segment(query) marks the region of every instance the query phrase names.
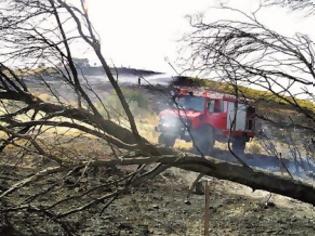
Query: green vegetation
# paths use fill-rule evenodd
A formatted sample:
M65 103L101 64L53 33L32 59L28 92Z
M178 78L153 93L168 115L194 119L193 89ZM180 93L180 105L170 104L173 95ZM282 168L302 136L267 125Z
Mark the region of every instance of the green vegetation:
M128 104L129 104L131 110L133 114L136 118L141 117L143 117L145 113L146 114L150 113L150 110L148 98L142 92L132 88L123 88L122 91ZM118 118L125 115L124 110L117 96L114 91L109 94L108 95L104 101L104 105L105 105L109 113L110 111L110 116L114 118ZM107 115L104 110L100 104L97 105L97 106L105 116Z

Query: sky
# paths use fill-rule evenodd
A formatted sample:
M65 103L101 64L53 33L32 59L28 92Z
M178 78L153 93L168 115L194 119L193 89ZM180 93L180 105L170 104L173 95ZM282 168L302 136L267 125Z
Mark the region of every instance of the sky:
M172 73L173 69L169 66L168 61L176 67L177 52L180 45L179 41L183 35L191 30L188 20L184 16L203 13L208 20L223 19L231 17L230 13L219 10L214 7L218 7L218 0L135 0L86 0L89 14L94 26L101 38L101 43L103 52L109 63L118 66L123 66L154 70ZM281 33L288 35L292 35L298 32L306 33L310 34L311 38L315 39L315 32L309 32L313 27L314 18L310 17L306 17L301 13L292 13L288 9L277 7L273 7L262 11L258 14L258 19L267 26ZM224 0L225 4L249 13L257 9L260 0Z

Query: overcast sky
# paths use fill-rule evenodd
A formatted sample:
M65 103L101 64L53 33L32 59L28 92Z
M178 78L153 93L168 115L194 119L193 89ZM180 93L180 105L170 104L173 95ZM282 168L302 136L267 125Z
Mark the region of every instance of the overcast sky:
M165 58L169 58L170 62L174 62L177 55L178 41L184 33L189 31L189 25L185 15L189 15L199 13L205 14L209 20L232 17L228 13L212 8L219 5L217 0L124 0L86 0L88 4L89 14L96 29L101 37L103 51L108 61L118 66L125 66L171 72L170 66L166 63ZM260 12L258 19L268 26L287 35L291 35L297 32L308 33L314 40L313 24L314 18L306 17L301 13L293 13L285 9L277 7L272 7ZM249 13L257 9L259 0L225 0L229 5Z

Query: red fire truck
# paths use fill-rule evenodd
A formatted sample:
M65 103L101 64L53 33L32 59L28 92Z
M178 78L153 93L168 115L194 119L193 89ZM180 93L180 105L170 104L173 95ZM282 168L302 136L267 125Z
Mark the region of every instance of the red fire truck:
M167 146L172 147L177 139L182 139L186 141L192 141L195 150L205 155L212 151L216 140L226 142L230 140L233 151L239 154L243 154L247 142L254 137L255 117L255 109L246 99L238 99L232 95L224 94L208 90L183 88L177 88L173 94L173 107L161 111L159 115L160 120L156 130L160 132L159 143Z

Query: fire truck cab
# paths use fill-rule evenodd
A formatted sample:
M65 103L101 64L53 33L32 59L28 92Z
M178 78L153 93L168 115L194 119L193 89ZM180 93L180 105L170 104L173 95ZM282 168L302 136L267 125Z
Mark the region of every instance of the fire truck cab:
M247 142L254 137L255 117L255 109L246 99L237 99L235 96L202 89L176 88L172 96L173 102L173 107L161 111L159 115L159 123L155 130L160 131L159 140L160 144L172 147L177 139L182 139L188 141L192 141L195 150L205 155L212 151L215 141L231 141L233 151L239 154L243 154Z

